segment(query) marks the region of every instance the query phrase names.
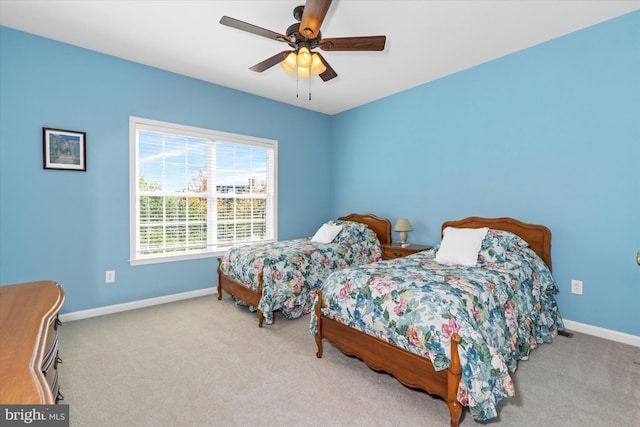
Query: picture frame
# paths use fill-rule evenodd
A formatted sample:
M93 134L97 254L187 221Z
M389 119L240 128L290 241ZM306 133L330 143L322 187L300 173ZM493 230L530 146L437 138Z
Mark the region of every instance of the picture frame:
M49 128L43 128L43 165L44 169L70 170L77 171L86 171L86 133L77 131Z

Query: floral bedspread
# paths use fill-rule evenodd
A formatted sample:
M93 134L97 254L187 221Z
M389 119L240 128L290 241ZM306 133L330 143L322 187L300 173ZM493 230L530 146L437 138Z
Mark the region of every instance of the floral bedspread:
M307 238L256 245L246 245L232 248L223 256L221 270L224 274L237 280L254 290L258 289L258 274L263 271L263 283L262 296L257 308L263 312L267 324L273 323L273 311L280 310L286 318L296 318L310 312L312 301L311 292L320 287L329 274L336 270L377 261L381 259L381 245L375 233L364 224L350 221L340 221L336 220L329 223L343 225L342 229L332 243L318 243Z
M461 337L459 351L462 367L462 377L457 396L462 405L468 406L473 417L478 420L485 420L497 416L496 406L501 399L515 394L510 372L515 371L518 360L525 358L538 343L551 342L558 329L564 329L553 294L557 294L557 288L549 270L541 259L528 247L511 246L511 251L497 263L494 251L474 267L439 264L433 259L438 248L403 258L343 270L333 273L322 287L322 311L323 315L412 352L430 358L436 370L448 369L450 362L450 337L457 332ZM310 328L313 335L317 335L317 318L314 313L311 318Z

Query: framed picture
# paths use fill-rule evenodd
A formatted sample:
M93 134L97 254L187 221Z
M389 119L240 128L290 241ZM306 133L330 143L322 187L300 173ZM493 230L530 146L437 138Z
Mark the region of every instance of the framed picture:
M48 128L43 128L43 153L44 169L56 169L65 170L86 171L86 132L81 132Z

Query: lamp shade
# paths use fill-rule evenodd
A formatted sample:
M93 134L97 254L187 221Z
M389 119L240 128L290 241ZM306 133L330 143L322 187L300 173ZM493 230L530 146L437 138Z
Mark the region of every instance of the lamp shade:
M326 71L326 67L320 58L319 54L313 53L312 56L312 62L311 67L312 73L313 75L317 75L322 73Z
M296 65L297 55L293 52L291 52L280 64L282 68L286 70L289 73L293 73L294 69Z
M306 47L305 48L304 46L299 49L297 57L297 63L298 67L305 68L307 68L311 66L312 62L312 58L310 50Z
M308 78L310 77L309 70L311 69L307 68L297 67L297 77L304 78Z
M406 232L414 230L413 229L408 219L404 218L399 218L394 227L394 231L402 232Z

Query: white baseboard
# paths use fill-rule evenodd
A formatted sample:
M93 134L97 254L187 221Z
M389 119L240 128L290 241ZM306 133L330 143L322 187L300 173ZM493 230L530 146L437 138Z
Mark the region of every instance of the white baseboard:
M211 287L187 292L146 299L91 309L61 314L59 317L62 322L66 322L105 315L156 305L213 294L217 293L217 287Z
M218 293L216 287L211 287L198 290L130 302L108 306L68 313L60 314L60 320L64 322L72 321L141 308L156 305ZM566 330L582 333L638 347L640 347L640 336L633 335L569 320L563 319Z
M638 347L640 347L640 336L633 335L608 329L598 327L574 321L563 319L565 327L568 331L579 332L622 343Z

